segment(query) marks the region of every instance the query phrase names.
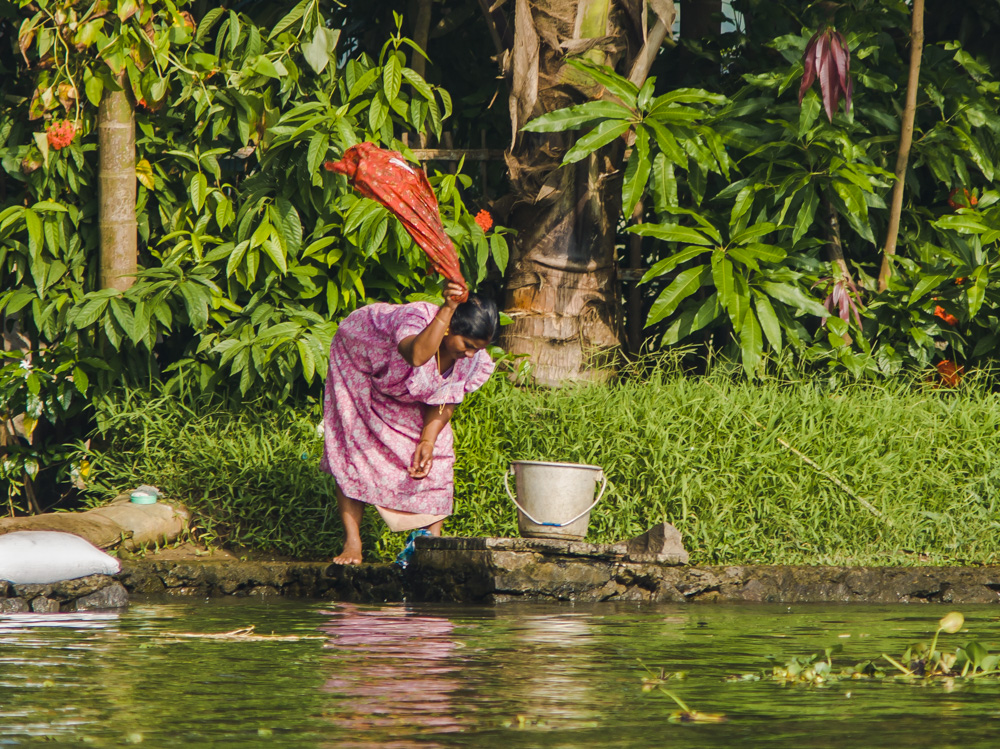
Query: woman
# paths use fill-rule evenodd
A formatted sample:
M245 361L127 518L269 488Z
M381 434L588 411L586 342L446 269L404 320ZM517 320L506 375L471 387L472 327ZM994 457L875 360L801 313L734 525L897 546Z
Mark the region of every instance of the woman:
M365 503L375 505L392 532L423 528L439 536L443 520L452 511L454 450L450 418L465 394L482 387L494 369L486 348L498 329L499 319L495 303L471 293L467 302L459 303L466 290L450 281L445 288L445 303L440 307L422 302L403 305L373 304L355 311L342 322L333 338L324 404L325 445L321 468L334 476L339 509L345 532L345 548L333 561L338 564L360 564L362 556L360 526Z

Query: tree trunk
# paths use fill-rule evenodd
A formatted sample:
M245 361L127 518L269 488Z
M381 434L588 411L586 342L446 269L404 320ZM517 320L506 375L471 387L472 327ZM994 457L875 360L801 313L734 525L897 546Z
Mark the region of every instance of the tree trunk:
M514 322L503 329L501 343L508 352L529 355L535 383L550 385L576 380L604 380L613 372L606 365L615 358L623 340L614 242L621 210L622 158L624 142L614 143L589 158L564 167L559 164L580 133L518 133L519 127L540 114L605 96L603 88L565 62L566 55L583 55L628 77L643 48L643 3L620 0L516 0L511 76L510 109L514 139L507 160L515 201L508 223L518 231L507 283L504 308Z
M134 283L137 266L137 245L135 143L133 108L124 89L114 92L105 90L98 112L99 150L99 173L98 186L100 246L99 284L101 288L111 288L124 291Z

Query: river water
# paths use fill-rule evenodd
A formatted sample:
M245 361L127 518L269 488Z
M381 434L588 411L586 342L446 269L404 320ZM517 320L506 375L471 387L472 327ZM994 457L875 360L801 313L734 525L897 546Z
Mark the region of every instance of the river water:
M783 686L771 680L727 682L726 676L769 670L769 654L785 661L840 642L845 649L833 662L845 666L886 653L898 657L908 643L928 637L947 608L932 606L539 605L457 606L360 605L277 600L273 602L240 600L134 603L124 614L0 615L0 746L293 747L475 747L479 748L586 747L993 747L1000 743L1000 681L921 685L892 681L842 681L823 687ZM669 722L678 705L662 693L643 693L641 661L654 670L687 671L687 678L668 685L692 710L725 714L724 724L689 724ZM965 606L967 632L941 636L946 648L975 637L993 653L1000 649L1000 608ZM252 627L256 635L279 635L281 639L218 639L199 636Z

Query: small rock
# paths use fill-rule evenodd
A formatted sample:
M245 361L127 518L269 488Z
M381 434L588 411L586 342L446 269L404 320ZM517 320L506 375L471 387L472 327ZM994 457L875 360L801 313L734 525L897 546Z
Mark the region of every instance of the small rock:
M669 557L685 565L689 559L689 555L684 547L679 531L671 524L664 522L651 528L641 535L626 542L627 553L631 556L653 556L662 558Z
M27 612L29 609L27 602L20 598L2 598L0 601L0 614L17 613Z
M38 613L57 613L60 609L60 605L59 601L42 596L38 596L31 601L31 611Z
M129 599L127 591L121 583L115 582L97 591L76 600L76 610L113 609L123 608L128 605Z

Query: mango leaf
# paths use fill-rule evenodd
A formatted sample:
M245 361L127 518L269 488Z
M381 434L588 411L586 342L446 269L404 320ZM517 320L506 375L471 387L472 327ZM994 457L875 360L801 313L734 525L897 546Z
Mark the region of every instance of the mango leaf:
M636 85L616 73L609 67L596 65L581 59L568 58L567 63L588 75L603 86L612 94L622 101L625 106L633 110L636 108L639 89Z
M927 275L920 278L910 295L908 302L908 306L912 306L917 301L930 291L936 288L945 281L952 277L949 275Z
M733 245L742 245L746 244L752 240L759 238L775 231L779 228L777 225L767 222L761 222L742 231L730 238Z
M690 246L666 258L662 259L653 265L642 277L640 284L644 284L660 276L672 269L676 266L708 251L707 248L698 246Z
M490 237L490 245L491 251L494 261L502 274L504 274L509 260L509 249L505 240L502 235L495 233Z
M636 139L633 150L628 162L623 183L623 212L626 217L631 217L636 207L643 195L648 181L651 168L651 162L649 158L648 131L643 126L636 126Z
M272 223L277 227L279 234L284 242L288 254L297 256L302 244L302 224L297 210L288 198L278 197L274 205L275 210L272 216Z
M382 74L383 86L383 92L387 101L391 101L397 98L399 94L402 78L401 67L398 58L394 55L389 55L383 68Z
M760 369L763 351L763 341L761 329L753 310L747 310L740 333L740 347L744 371L751 376L757 375Z
M974 318L978 312L984 301L989 280L989 266L981 265L974 270L970 279L971 283L968 293L968 297L970 317Z
M802 204L799 209L792 235L792 243L795 244L804 236L813 225L817 208L819 204L819 195L817 190L811 187L806 189Z
M298 4L291 9L275 26L271 31L268 37L268 41L272 40L284 31L288 29L302 18L307 8L313 4L314 0L302 0ZM197 33L201 34L201 25Z
M749 210L752 206L758 184L748 184L740 190L734 202L730 217L730 227L736 227L740 220Z
M784 283L765 281L760 284L760 288L770 297L799 310L820 317L826 317L830 314L820 302L806 295L800 287Z
M717 249L713 252L711 263L712 278L716 288L721 304L726 307L730 306L732 296L735 290L734 270L731 261L727 259L722 249Z
M201 212L207 193L207 181L203 173L198 172L193 175L189 184L189 195L194 209L197 213Z
M694 228L675 225L656 224L648 223L628 227L627 231L644 236L651 236L665 241L707 246L713 246L713 241Z
M520 129L530 132L559 132L575 129L598 120L631 120L634 115L630 110L614 102L602 101L592 101L583 104L562 109L544 114L529 121Z
M782 349L782 336L780 323L769 300L763 294L757 293L754 300L758 318L762 330L771 347L776 351L780 353Z
M260 246L283 275L287 273L287 261L285 255L279 243L272 236L268 236L268 238L264 240Z
M651 307L645 327L655 324L672 313L683 300L694 293L700 288L703 275L708 271L708 266L701 265L680 272L670 285L662 291Z
M718 318L720 311L717 293L713 293L696 309L685 310L668 328L661 341L661 345L667 346L675 344L691 334L700 330Z
M579 139L565 155L562 162L564 165L578 162L592 153L622 136L632 126L628 121L606 120L597 125L594 129Z

